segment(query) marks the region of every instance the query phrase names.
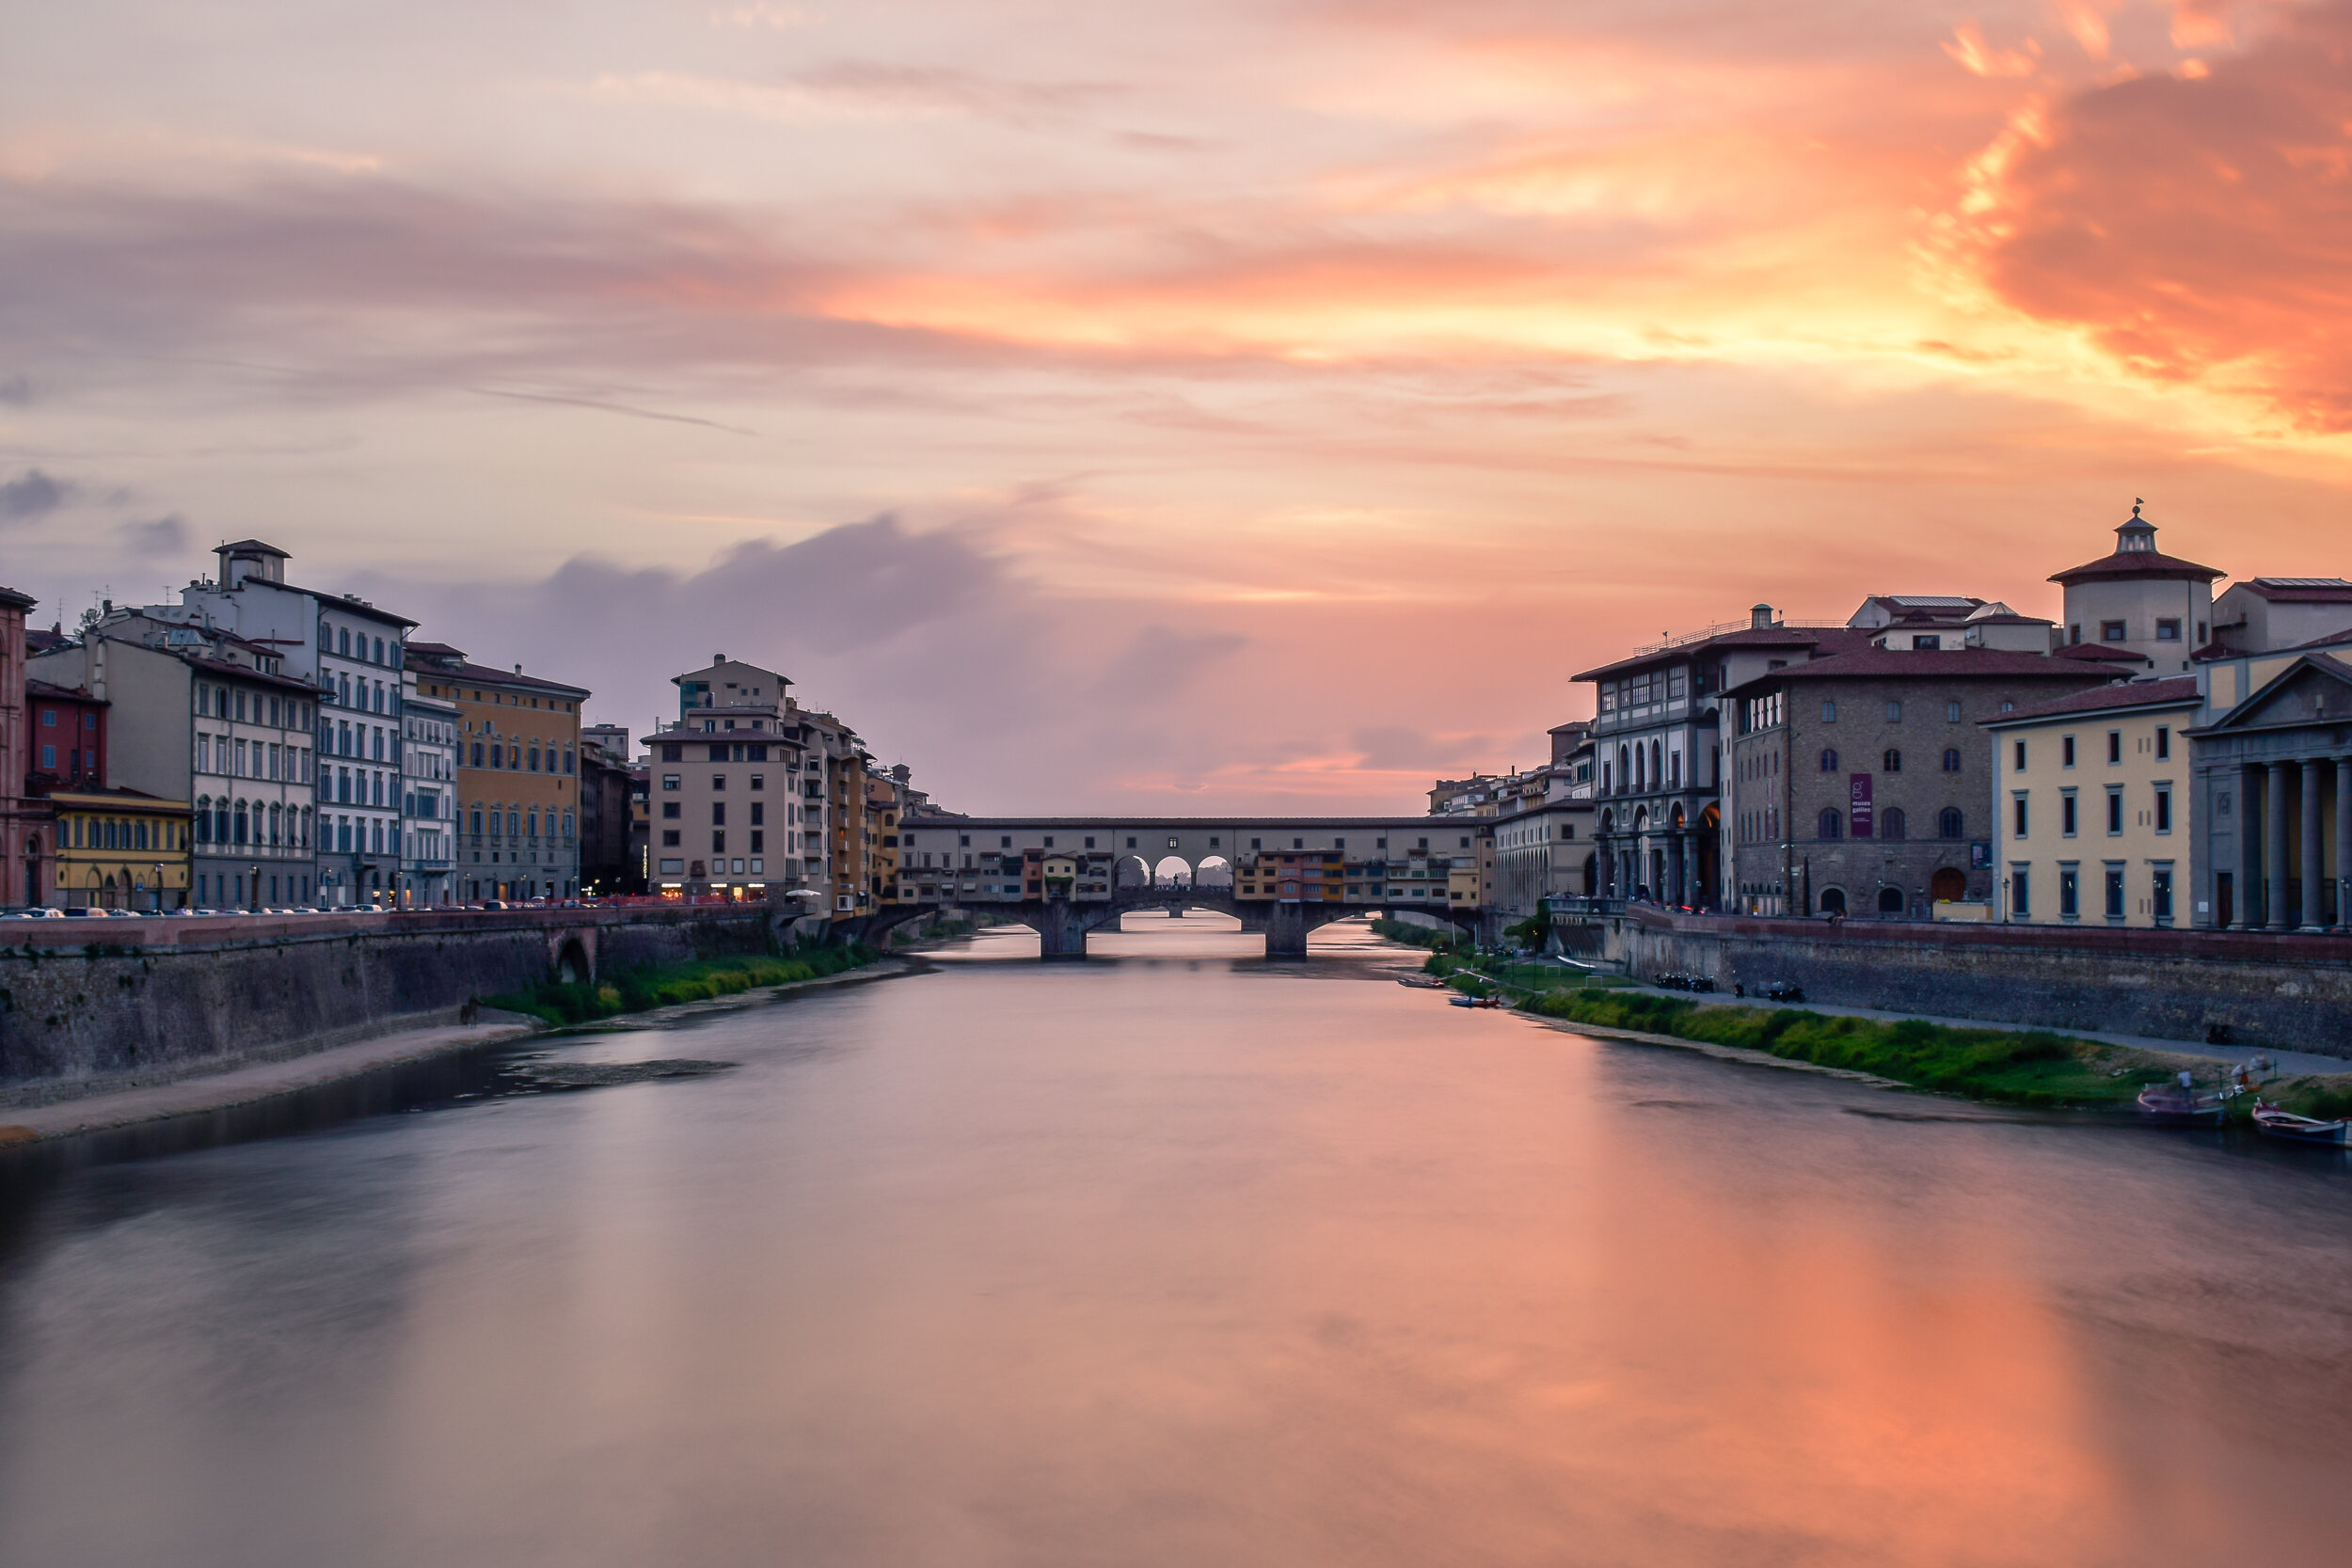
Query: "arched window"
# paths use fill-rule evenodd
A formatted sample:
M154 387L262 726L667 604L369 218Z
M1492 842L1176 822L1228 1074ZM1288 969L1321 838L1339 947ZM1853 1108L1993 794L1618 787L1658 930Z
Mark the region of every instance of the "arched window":
M233 843L240 845L248 843L248 814L246 801L240 800L234 803L233 832Z
M196 804L195 825L197 842L205 843L211 841L211 800L209 797L199 797Z
M1663 787L1664 777L1662 745L1659 742L1653 741L1650 746L1650 761L1649 777L1652 788Z
M1824 890L1820 896L1820 902L1823 912L1846 913L1847 909L1847 897L1842 888L1832 887Z
M1905 904L1904 895L1900 887L1882 887L1878 895L1878 910L1881 914L1899 914L1903 912Z
M539 822L537 812L533 809L527 814L527 832L529 835L534 838L538 835Z
M1825 773L1835 773L1838 768L1838 754L1835 749L1824 749L1820 755L1820 769Z
M283 826L283 811L279 804L273 803L269 808L268 816L269 820L268 842L275 847L282 842L281 836Z
M1885 840L1901 840L1907 838L1907 821L1904 812L1899 808L1890 808L1881 814L1879 825L1879 835Z
M521 831L520 822L520 814L515 809L510 807L506 813L506 829L509 838L518 836Z
M1947 840L1959 840L1964 836L1964 820L1962 809L1955 807L1946 807L1940 812L1938 819L1938 837Z
M1947 748L1943 754L1943 771L1956 773L1962 770L1961 752L1956 748Z
M1889 748L1883 753L1882 771L1892 773L1901 771L1902 760L1899 750Z
M1843 820L1840 813L1836 808L1825 808L1820 812L1819 819L1819 837L1822 840L1837 840L1843 838Z
M230 812L229 798L217 798L214 804L214 824L213 838L215 843L225 844L230 842Z

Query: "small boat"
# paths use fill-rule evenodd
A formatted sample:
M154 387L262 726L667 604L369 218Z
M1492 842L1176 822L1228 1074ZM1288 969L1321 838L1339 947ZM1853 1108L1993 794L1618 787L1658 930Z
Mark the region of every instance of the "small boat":
M2352 1119L2323 1120L2286 1111L2272 1102L2258 1102L2251 1116L2256 1127L2263 1133L2302 1143L2344 1148L2352 1139Z
M1441 982L1434 978L1423 975L1406 975L1398 978L1397 983L1403 986L1419 989L1441 989Z
M2226 1103L2221 1094L2195 1089L2190 1074L2183 1070L2176 1083L2147 1085L2137 1098L2138 1112L2153 1121L2173 1125L2217 1125Z
M1492 996L1477 997L1458 993L1449 998L1450 1005L1457 1006L1482 1008L1496 1008L1502 1006L1501 998Z

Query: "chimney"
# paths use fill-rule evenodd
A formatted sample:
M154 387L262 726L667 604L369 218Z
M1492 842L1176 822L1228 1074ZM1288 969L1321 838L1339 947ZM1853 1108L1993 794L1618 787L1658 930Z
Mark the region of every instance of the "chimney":
M1768 604L1758 604L1752 607L1751 629L1770 629L1773 625L1773 609Z
M523 672L522 666L519 662L515 664L513 668L516 674L520 675Z
M727 661L727 656L722 652L712 655L712 662L713 666L722 665Z

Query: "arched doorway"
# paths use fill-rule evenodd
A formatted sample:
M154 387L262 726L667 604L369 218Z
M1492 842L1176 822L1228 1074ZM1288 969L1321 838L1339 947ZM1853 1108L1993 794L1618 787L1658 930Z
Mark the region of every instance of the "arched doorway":
M1847 912L1847 898L1843 889L1836 887L1824 889L1820 897L1820 908L1824 914L1834 913L1842 915Z
M1932 902L1961 901L1965 896L1965 878L1963 872L1953 867L1944 867L1934 871L1930 883L1930 897Z
M1905 896L1900 887L1887 886L1879 891L1877 901L1878 912L1882 915L1899 915L1905 911Z
M1709 804L1701 813L1698 819L1698 836L1696 847L1697 876L1692 902L1703 908L1713 909L1719 907L1718 885L1721 870L1718 846L1721 829L1721 814L1717 805Z

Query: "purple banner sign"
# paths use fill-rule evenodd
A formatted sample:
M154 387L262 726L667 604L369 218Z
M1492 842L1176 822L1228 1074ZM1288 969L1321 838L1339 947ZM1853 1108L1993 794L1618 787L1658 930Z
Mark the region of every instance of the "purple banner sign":
M1859 839L1872 837L1874 818L1872 797L1873 775L1869 773L1854 773L1850 776L1850 798L1849 825L1850 836Z

